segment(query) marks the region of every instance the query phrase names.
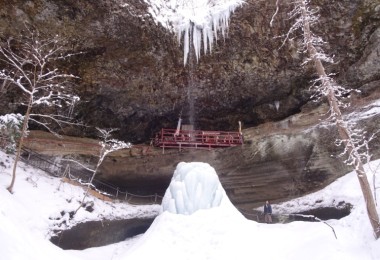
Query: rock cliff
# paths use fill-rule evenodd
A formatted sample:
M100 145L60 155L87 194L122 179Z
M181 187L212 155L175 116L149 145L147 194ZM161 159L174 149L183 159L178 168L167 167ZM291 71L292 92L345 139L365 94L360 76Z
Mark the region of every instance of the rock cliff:
M212 53L201 57L197 64L190 58L188 65L183 65L182 49L174 35L152 19L148 12L146 3L141 0L106 0L98 1L76 0L0 0L0 37L2 42L23 32L26 24L35 28L45 35L59 34L68 40L72 52L82 52L59 66L79 77L76 91L83 101L75 108L75 117L89 126L81 128L65 128L61 133L79 137L95 137L94 127L121 129L115 137L136 144L147 142L163 127L175 128L179 114L188 123L192 101L194 108L196 129L237 130L238 120L243 122L245 141L243 146L223 150L201 151L169 152L163 155L157 150L151 156L147 150L133 154L133 149L126 155L117 155L107 158L98 177L133 190L146 189L159 192L166 188L176 164L180 161L200 160L210 163L217 171L225 188L235 205L245 209L250 209L267 199L278 201L316 190L349 170L335 157L340 153L334 143L334 129L318 123L319 118L325 111L321 105L310 102L309 82L315 77L312 67L300 67L304 59L303 54L297 51L298 43L295 39L281 47L283 34L287 32L290 26L287 13L291 8L286 1L281 1L280 10L271 27L269 22L276 9L275 0L250 0L233 14L227 39L218 41ZM380 4L378 0L345 0L339 1L317 0L312 3L319 6L321 18L316 30L326 41L327 52L335 57L336 62L327 66L328 73L336 73L336 80L345 86L361 90L361 94L353 95L353 101L359 103L367 97L377 98L380 84ZM22 112L23 108L19 106L20 97L0 81L1 91L0 113ZM378 117L365 123L371 128L375 128L379 121ZM373 144L372 153L378 158L379 142Z
M343 163L342 148L336 145L337 133L335 126L321 120L327 112L327 107L323 106L316 109L306 110L299 114L275 123L267 123L256 127L243 130L245 143L241 146L224 149L179 151L166 149L165 154L155 153L136 153L134 157L117 156L106 158L100 170L99 178L117 183L124 183L126 188L132 191L138 192L144 187L149 187L149 190L162 194L166 188L177 164L182 161L188 162L195 161L207 162L215 168L220 178L222 184L232 202L241 209L249 210L262 204L266 199L277 202L284 201L319 190L343 175L352 170L352 168ZM358 125L365 127L370 133L377 131L380 120L379 114L375 114L357 121ZM370 145L370 151L373 159L380 158L380 142L377 137ZM366 108L356 107L357 111L365 112L378 106L378 104ZM360 115L353 113L350 118L354 119Z
M131 149L113 153L106 157L99 169L97 179L110 183L133 194L150 195L156 193L162 196L168 186L176 166L181 161L190 162L195 161L206 162L216 169L223 186L234 205L246 212L250 212L253 207L259 206L266 200L277 202L284 201L316 191L353 169L343 163L342 148L336 145L337 131L334 125L322 120L325 116L327 111L327 106L322 106L315 109L306 109L300 113L275 123L271 122L253 128L243 129L244 141L243 146L209 150L187 150L169 149L163 150L148 146L136 146ZM40 132L32 132L28 140L40 139L40 142L27 142L28 147L43 154L59 156L74 155L82 155L87 163L96 156L95 141L91 139L81 139L70 137L62 139ZM370 133L377 132L380 121L380 114L372 111L378 110L379 102L373 103L372 98L379 99L380 91L376 96L362 100L352 107L352 111L345 116L356 122ZM380 141L378 137L370 143L370 151L373 159L380 158Z
M94 126L120 128L117 138L136 143L146 142L162 127L175 127L179 114L188 121L191 108L189 104L193 101L196 129L235 130L239 119L245 127L256 126L262 123L280 120L300 111L310 98L309 87L314 74L310 67L300 68L304 56L297 51L297 40L291 41L280 48L282 41L281 35L288 31L290 24L287 13L291 7L285 0L281 5L272 27L268 24L276 9L275 1L249 0L233 14L227 39L217 41L213 53L201 57L199 63L190 60L188 66L183 66L182 48L173 34L154 21L148 12L146 3L141 0L124 1L120 0L89 1L79 0L36 0L32 1L4 0L0 2L0 19L1 37L3 41L22 32L27 24L48 35L58 34L67 39L73 52L83 52L67 62L64 68L80 77L77 83L77 92L83 101L76 107L76 118L90 126L82 129L65 129L65 134L94 136ZM379 86L380 76L379 53L380 39L380 6L378 0L352 0L336 1L319 0L312 2L320 7L321 18L316 30L327 42L327 52L335 57L336 62L328 67L328 72L337 73L337 80L346 86L361 89L364 96ZM2 91L0 113L23 110L17 104L18 99L11 93Z

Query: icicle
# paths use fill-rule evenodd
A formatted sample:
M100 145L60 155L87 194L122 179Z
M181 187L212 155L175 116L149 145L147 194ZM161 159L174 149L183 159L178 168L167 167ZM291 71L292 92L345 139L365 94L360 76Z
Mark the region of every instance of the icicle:
M193 41L194 51L196 55L196 58L197 62L198 62L200 54L200 50L201 44L200 45L201 39L200 32L198 28L197 27L193 25L193 35L192 33Z
M211 29L212 28L208 28L207 32L208 42L209 40L209 45L210 53L212 53L212 49L214 41L214 39L212 35L213 33Z
M217 17L213 17L213 36L215 39L216 42L218 40L218 36L217 33L219 29L219 23L218 19L220 18Z
M182 120L180 117L177 124L177 128L174 135L177 136L179 135L181 128L181 124Z
M184 66L186 65L187 61L187 59L189 51L189 43L190 39L189 34L189 27L188 25L185 29L184 34ZM181 35L181 32L180 33Z
M190 44L193 44L197 60L199 60L203 41L203 51L205 55L209 51L211 54L213 45L218 39L219 32L223 38L227 37L230 17L232 12L246 1L242 0L199 0L195 1L183 0L143 0L149 5L148 10L157 23L161 23L165 27L176 32L179 44L183 40L184 65L186 65L190 49ZM188 42L193 38L192 43Z
M278 111L280 106L280 102L276 100L275 102L274 100L274 106L275 104L276 111Z
M187 33L192 33L193 43L197 61L199 60L201 52L202 40L203 42L203 51L205 55L208 50L212 53L212 46L218 39L218 33L220 32L223 38L227 37L230 15L238 7L245 1L230 1L229 3L224 0L215 1L211 4L207 2L204 6L200 5L208 10L201 10L200 7L193 6L192 4L187 3L186 7L192 11L194 17L187 17L189 20L188 25L185 29ZM185 34L183 45L186 50L184 57L184 65L186 65L188 57L190 36ZM204 13L204 17L200 17L198 13ZM181 35L181 32L177 32L178 35ZM189 13L185 11L181 13Z
M203 44L204 54L207 54L208 44L208 29L206 26L205 29L204 27L202 31L203 35Z

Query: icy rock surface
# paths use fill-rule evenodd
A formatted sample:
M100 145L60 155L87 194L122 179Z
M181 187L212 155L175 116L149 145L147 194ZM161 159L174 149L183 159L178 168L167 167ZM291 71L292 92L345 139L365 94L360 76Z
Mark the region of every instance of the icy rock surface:
M162 202L162 210L177 214L191 215L191 214L200 209L207 209L219 206L225 193L217 175L213 167L206 163L196 162L189 163L181 162L177 166L168 189L167 189Z

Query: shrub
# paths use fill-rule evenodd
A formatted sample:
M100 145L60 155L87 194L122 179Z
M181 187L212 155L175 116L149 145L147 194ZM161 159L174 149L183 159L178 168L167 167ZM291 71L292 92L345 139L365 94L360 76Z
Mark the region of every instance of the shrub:
M22 124L23 122L23 116L19 114L5 114L7 115L0 116L0 148L4 150L5 150L6 153L13 153L16 151L17 143L21 135Z

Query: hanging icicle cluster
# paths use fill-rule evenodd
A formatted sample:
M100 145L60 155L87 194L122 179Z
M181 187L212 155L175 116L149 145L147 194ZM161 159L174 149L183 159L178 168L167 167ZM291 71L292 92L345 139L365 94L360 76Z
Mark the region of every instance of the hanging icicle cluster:
M225 39L228 30L230 15L238 7L244 3L244 0L145 0L150 6L149 10L155 20L176 33L180 44L183 40L184 56L184 65L186 65L188 59L191 43L193 46L197 62L200 59L202 44L204 55L209 51L211 54L213 44L217 41L219 32Z

